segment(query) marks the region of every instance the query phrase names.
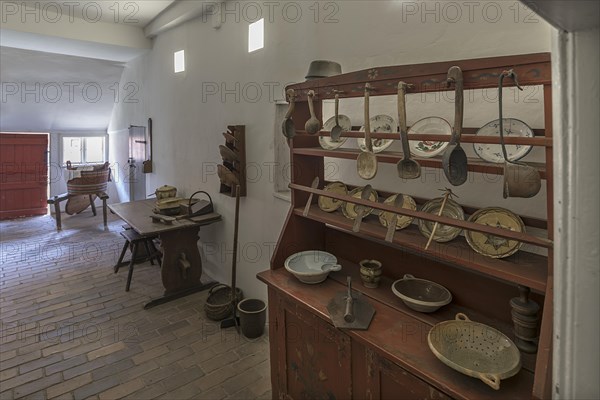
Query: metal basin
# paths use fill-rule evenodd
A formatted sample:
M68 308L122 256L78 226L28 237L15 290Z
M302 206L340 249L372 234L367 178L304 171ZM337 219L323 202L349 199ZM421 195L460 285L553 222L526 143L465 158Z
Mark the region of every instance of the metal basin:
M341 65L337 62L322 60L316 60L312 61L309 67L309 71L304 79L309 80L338 75L342 73Z
M433 312L441 307L450 303L452 299L451 293L443 286L431 281L416 278L410 274L406 274L403 279L395 281L392 285L392 291L397 296L410 308L416 311L428 313Z

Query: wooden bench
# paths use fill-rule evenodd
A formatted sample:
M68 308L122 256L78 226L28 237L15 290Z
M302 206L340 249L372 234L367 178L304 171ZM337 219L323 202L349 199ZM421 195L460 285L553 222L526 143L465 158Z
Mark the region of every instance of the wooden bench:
M69 199L78 196L82 196L79 194L74 195L67 193L63 193L63 194L51 197L46 201L50 205L54 205L55 215L57 230L58 231L62 230L61 217L60 203ZM95 195L102 200L103 216L104 228L107 229L107 200L109 197L105 192L101 191L93 194L89 194L90 204L94 216L98 215L97 214L93 196Z

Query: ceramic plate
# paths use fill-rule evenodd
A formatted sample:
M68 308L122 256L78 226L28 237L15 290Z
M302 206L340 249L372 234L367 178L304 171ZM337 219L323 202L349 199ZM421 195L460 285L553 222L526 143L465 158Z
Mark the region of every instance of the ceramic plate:
M408 131L409 134L427 134L446 135L451 136L452 132L452 128L448 121L439 117L428 117L418 121L412 125ZM411 153L415 156L428 158L433 157L443 152L448 145L448 142L430 141L421 141L411 140L409 143Z
M345 217L351 219L355 219L357 215L355 208L356 204L345 202L342 207L342 211ZM363 188L363 187L358 187L349 192L352 197L359 198L360 200ZM378 202L378 195L376 191L372 190L370 195L369 200L373 202ZM364 212L364 217L368 216L373 212L373 208L367 208L365 214Z
M455 227L439 224L433 239L438 242L447 242L452 240L458 236L461 233L462 229ZM448 198L442 215L453 219L464 220L465 218L464 212L461 206L452 199ZM438 215L443 199L442 197L433 199L423 205L421 211L433 214ZM419 230L428 239L430 235L435 222L423 220L418 220Z
M409 226L412 222L414 218L397 214L386 212L382 212L379 216L379 220L382 225L387 228L388 224L388 221L392 219L395 214L397 221L396 230L404 229ZM417 207L415 202L413 198L407 195L400 195L403 196L403 203L400 207L416 211ZM383 204L393 205L396 198L399 194L394 194L386 199Z
M488 144L474 143L473 148L479 157L486 161L496 163L503 163L505 160L502 153L502 148L500 144ZM533 137L534 133L530 127L520 120L511 118L503 118L504 137ZM516 161L521 159L527 155L533 147L529 145L506 145L507 154L510 161ZM486 124L477 131L476 135L483 136L492 136L499 137L499 120L497 119Z
M338 141L334 141L329 135L325 136L319 136L319 143L322 148L326 150L331 150L336 149L343 145L346 141L348 137L340 137ZM350 119L346 115L339 114L338 117L340 126L341 126L344 132L351 131L352 127ZM324 123L322 130L330 132L335 125L335 117L332 117Z
M328 212L333 212L337 210L344 202L340 200L335 199L325 196L319 196L318 201L318 205L321 210ZM347 195L348 193L346 185L342 182L331 182L325 186L323 190L334 193L339 194Z
M480 254L494 258L502 258L510 256L520 249L522 242L503 238L478 232L470 231L466 231L465 235L467 242L473 250ZM525 232L525 226L521 218L507 209L496 207L491 207L482 209L474 213L469 219L470 222L506 229L517 232Z
M387 115L377 115L370 118L370 128L372 133L397 133L397 125L393 118ZM374 153L378 153L383 151L389 147L395 141L392 139L376 139L372 138L373 150ZM358 146L362 152L367 152L365 138L357 138ZM363 125L360 130L361 132L365 132L365 128Z

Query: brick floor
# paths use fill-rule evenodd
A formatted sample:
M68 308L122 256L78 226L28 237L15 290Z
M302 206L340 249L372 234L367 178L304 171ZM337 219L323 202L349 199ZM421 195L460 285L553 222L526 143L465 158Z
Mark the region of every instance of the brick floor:
M199 293L144 311L143 304L163 293L159 267L145 263L136 266L130 292L125 292L127 268L123 268L115 275L112 270L122 245L121 228L122 222L113 215L109 215L109 229L104 232L100 215L94 218L89 210L77 216L63 217L63 232L56 232L53 218L47 216L0 222L0 399L81 399L85 398L108 399L126 398L131 399L271 399L268 338L248 340L236 334L234 328L221 330L218 324L206 319L203 308L207 293Z

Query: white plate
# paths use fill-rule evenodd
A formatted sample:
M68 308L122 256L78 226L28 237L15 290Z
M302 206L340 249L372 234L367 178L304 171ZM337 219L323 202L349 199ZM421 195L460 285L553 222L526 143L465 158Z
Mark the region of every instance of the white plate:
M451 136L452 132L452 128L448 121L439 117L428 117L420 120L413 124L408 131L409 134L426 134L447 135ZM411 140L409 143L411 154L418 157L423 157L427 158L436 156L444 151L448 145L448 142L430 141L421 141Z
M488 144L474 143L473 148L479 157L486 161L494 163L503 163L505 160L502 152L502 148L500 144ZM533 137L534 133L530 127L522 121L512 118L503 118L504 137ZM527 155L532 149L532 145L506 145L506 149L509 161L518 161ZM500 137L499 120L497 119L486 124L477 131L476 135L485 136L489 136Z
M332 254L318 250L310 250L293 254L286 259L283 266L303 283L314 284L324 281L327 277L330 271L338 271L342 268L337 264L337 258Z
M370 118L370 125L371 133L397 133L397 125L393 118L387 115L377 115ZM376 139L372 138L373 150L374 153L378 153L383 151L389 147L395 141L392 139ZM357 139L358 146L362 152L367 152L365 137ZM360 130L361 132L365 132L365 129L363 125Z
M343 145L346 141L348 137L340 137L339 140L335 141L329 136L319 136L319 143L322 148L326 150L333 150L338 148ZM345 115L339 114L338 117L340 126L344 132L351 131L352 125L350 119ZM327 120L324 124L322 130L330 132L335 125L335 116Z

